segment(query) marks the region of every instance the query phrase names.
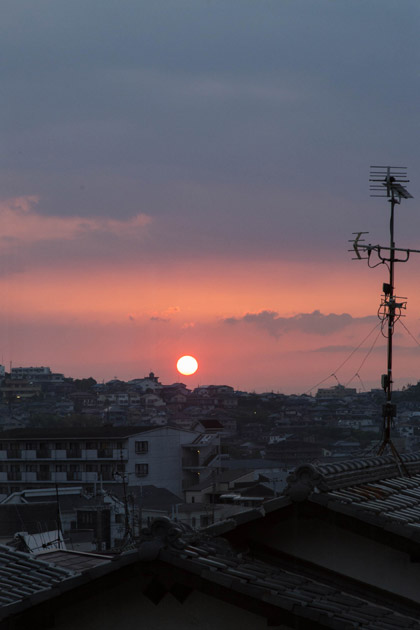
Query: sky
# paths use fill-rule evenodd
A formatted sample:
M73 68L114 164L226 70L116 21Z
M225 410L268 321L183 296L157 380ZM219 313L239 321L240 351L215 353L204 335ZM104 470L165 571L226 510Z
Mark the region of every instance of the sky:
M0 250L0 354L5 366L47 365L67 376L130 380L154 371L165 384L181 380L189 386L224 383L245 391L316 392L317 385L348 384L361 390L379 386L381 373L385 371L385 340L379 333L377 311L387 272L383 265L373 270L347 252L353 231L368 231L368 242L388 244L389 205L384 199L369 198L369 166L375 164L407 166L413 198L396 209L396 245L420 249L420 162L419 147L420 47L418 41L420 10L418 0L91 0L3 0L0 28L1 85ZM420 381L420 254L413 254L407 264L396 266L396 292L409 299L406 316L395 329L395 386ZM182 353L196 356L200 368L194 376L180 378L174 366Z

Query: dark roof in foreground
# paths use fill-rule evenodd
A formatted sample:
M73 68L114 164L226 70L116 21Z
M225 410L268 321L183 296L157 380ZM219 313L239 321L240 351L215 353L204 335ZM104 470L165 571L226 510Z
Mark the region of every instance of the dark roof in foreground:
M9 606L25 600L30 604L34 605L44 598L49 598L52 593L56 593L59 586L68 579L75 576L75 572L59 567L53 566L28 554L10 549L0 544L0 596L1 616L7 615Z
M353 580L346 586L330 571L324 570L314 577L303 564L297 561L289 567L276 557L267 561L236 550L225 540L198 533L163 518L155 520L149 529L144 531L138 548L111 558L103 555L56 551L45 554L51 564L25 554L0 548L0 585L3 589L1 602L0 617L6 620L12 614L21 614L26 610L29 616L34 605L57 598L57 606L60 606L60 596L74 589L88 589L103 577L111 576L113 581L124 578L124 573L119 577L118 571L130 570L127 579L138 580L138 588L156 604L169 592L178 592L181 585L183 590L181 601L194 589L225 600L267 618L271 625L282 625L304 629L327 628L338 630L361 628L368 630L396 630L419 627L420 605ZM76 590L77 597L89 594L89 590L84 591ZM134 572L129 569L133 565L137 568ZM63 567L73 567L75 571ZM53 609L49 606L49 616Z
M216 585L221 585L235 593L268 605L273 609L273 622L276 618L276 608L280 619L286 621L288 612L290 619L299 619L323 625L327 628L342 629L359 627L368 630L393 630L418 627L418 618L397 613L386 605L378 605L367 592L362 597L345 591L334 583L333 576L315 579L306 574L298 566L293 570L234 553L218 541L202 541L194 545L187 545L179 554L169 549L163 550L160 554L161 560L195 575L196 579L207 581Z
M330 464L318 465L309 464L298 467L288 478L288 484L284 494L292 501L298 503L306 500L325 507L329 510L353 517L379 527L388 529L399 535L420 543L420 453L401 455L402 465L391 456L372 457Z

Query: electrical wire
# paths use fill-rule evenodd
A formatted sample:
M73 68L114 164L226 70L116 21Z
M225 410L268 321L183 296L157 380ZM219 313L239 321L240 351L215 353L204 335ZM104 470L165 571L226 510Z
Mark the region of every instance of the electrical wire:
M348 356L342 362L335 370L322 380L304 392L304 396L305 395L309 394L313 389L317 388L326 381L332 377L336 378L337 382L339 383L336 373L337 373L367 340L372 334L381 324L380 322L375 324L375 325L368 334L359 344L356 348L354 348Z
M347 385L358 375L360 380L359 372L362 368L364 364L373 350L381 333L381 330L379 330L377 335L374 340L373 344L372 344L367 353L363 359L359 367L356 372L350 380L345 386L349 386Z
M419 347L420 347L420 343L419 342L410 331L407 327L402 320L400 322L403 327L410 336Z
M360 382L362 386L363 391L366 392L366 389L364 384L358 372L356 375L359 379Z

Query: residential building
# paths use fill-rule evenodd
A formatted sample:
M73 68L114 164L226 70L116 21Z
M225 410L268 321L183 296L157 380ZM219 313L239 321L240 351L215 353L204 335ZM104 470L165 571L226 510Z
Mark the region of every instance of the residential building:
M130 485L152 484L178 494L210 472L207 467L219 458L220 438L216 435L205 435L172 427L145 427L120 426L95 428L56 428L15 430L5 431L0 434L0 494L7 494L27 488L46 487L56 485L81 485L85 491L92 492L100 485L109 490L112 486L121 483L122 475L126 476Z

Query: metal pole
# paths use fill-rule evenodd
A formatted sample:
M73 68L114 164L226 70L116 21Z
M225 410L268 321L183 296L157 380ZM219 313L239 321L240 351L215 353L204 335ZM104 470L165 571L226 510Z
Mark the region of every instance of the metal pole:
M395 244L394 237L394 216L395 200L394 193L392 190L392 195L390 200L391 206L390 229L390 254L389 283L390 287L388 313L388 330L387 359L387 398L386 415L385 438L385 442L389 443L391 437L392 411L391 403L392 399L392 367L393 333L395 314L394 283Z

